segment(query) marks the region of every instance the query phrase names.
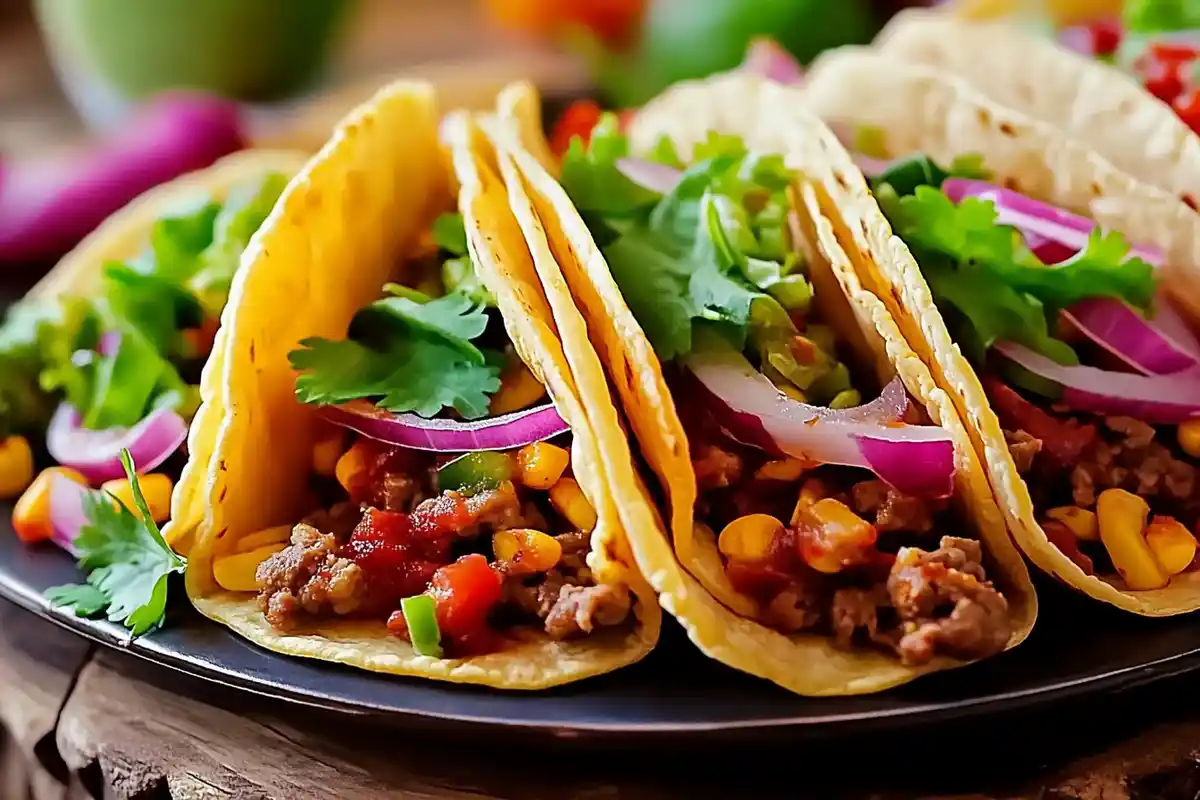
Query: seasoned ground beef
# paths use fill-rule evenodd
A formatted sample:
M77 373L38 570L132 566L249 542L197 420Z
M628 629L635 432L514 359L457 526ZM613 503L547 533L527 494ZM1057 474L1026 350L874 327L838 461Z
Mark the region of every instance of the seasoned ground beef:
M504 530L523 526L522 510L520 500L513 484L507 480L495 489L483 490L467 496L452 490L420 502L412 512L413 523L427 536L449 535L461 538L476 537L483 529Z
M901 493L880 480L875 479L856 483L850 490L855 510L869 519L869 515L874 514L874 523L879 532L896 531L907 531L915 533L925 533L933 529L933 509L930 502Z
M337 614L352 614L365 599L366 585L361 567L348 560L337 556L338 541L333 534L324 533L302 522L293 529L291 544L259 565L256 576L261 588L257 603L272 626L283 631L296 629L300 613L317 616L330 612Z
M555 639L564 639L592 631L598 626L618 625L626 619L631 609L632 599L626 587L594 586L591 572L586 563L586 556L590 548L590 534L577 531L555 536L562 549L562 557L554 569L536 576L511 575L506 578L504 588L504 602L542 620L547 634Z
M1170 448L1155 440L1156 429L1140 421L1127 417L1109 417L1104 420L1106 430L1115 435L1096 439L1071 471L1072 498L1075 504L1086 508L1094 505L1098 493L1109 488L1123 488L1149 499L1156 497L1185 504L1189 508L1194 508L1198 502L1193 496L1196 485L1196 468L1184 461L1175 458Z
M878 611L891 605L885 584L880 584L868 589L853 587L841 588L834 593L831 610L831 621L836 643L842 648L853 648L855 635L860 629L865 631L870 640L890 646L894 643L894 638L879 630Z
M828 610L829 596L828 578L811 570L804 573L805 579L801 580L793 579L789 585L773 597L765 611L766 619L772 627L785 632L795 632L816 627L825 619Z
M900 553L887 582L887 591L906 632L895 647L903 662L909 664L924 664L938 651L964 658L980 658L1000 652L1011 635L1007 601L987 580L981 563L982 553L980 542L943 536L939 549L930 554L910 548Z
M1042 448L1042 442L1038 439L1023 430L1004 431L1010 454L1012 456L1018 475L1024 475L1032 469L1036 457Z
M356 504L348 501L336 504L328 509L321 509L311 513L302 519L300 522L322 532L332 534L339 543L345 542L350 536L362 516L362 511Z
M692 461L698 487L701 492L709 490L729 487L739 481L744 469L744 462L740 455L713 444L700 444L694 449Z

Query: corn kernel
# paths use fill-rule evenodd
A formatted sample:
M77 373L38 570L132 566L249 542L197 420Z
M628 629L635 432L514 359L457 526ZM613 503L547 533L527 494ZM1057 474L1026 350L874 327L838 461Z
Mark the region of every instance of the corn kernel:
M565 477L559 479L549 490L550 499L553 506L578 530L590 533L595 527L597 520L596 512L574 479Z
M561 544L553 537L543 532L531 529L510 529L497 532L493 537L493 550L497 560L507 562L519 572L524 573L544 572L553 568L560 561L562 554Z
M322 476L334 476L340 458L345 450L345 435L343 430L332 428L323 432L314 445L312 453L312 471L316 474Z
M1048 517L1063 523L1077 539L1088 541L1095 541L1099 539L1099 532L1096 514L1090 510L1074 506L1066 506L1050 509L1047 513Z
M13 435L0 441L0 499L9 499L19 496L32 482L34 475L33 457L29 443L23 436Z
M496 415L508 413L529 407L546 395L546 391L544 386L523 363L515 361L501 373L501 387L491 399L489 409L491 414Z
M807 402L807 398L805 394L801 389L789 383L785 383L784 385L777 387L781 392L790 398L799 402L803 403Z
M173 482L168 475L156 474L138 475L138 482L154 521L159 524L169 518ZM101 489L114 497L136 516L142 516L135 503L131 485L128 479L115 479L102 484Z
M822 498L814 503L802 513L807 524L798 530L796 542L798 552L803 560L816 570L827 573L838 573L847 566L861 561L864 553L873 546L877 538L877 532L873 525L861 518L842 502L833 498Z
M559 480L569 464L570 458L569 452L563 448L544 442L540 442L523 447L518 451L517 460L521 483L528 487L541 490L548 490Z
M1155 516L1147 528L1145 535L1146 541L1158 562L1169 575L1175 575L1184 571L1194 560L1197 548L1197 540L1184 525L1172 517L1166 516Z
M12 526L18 538L27 543L49 539L54 534L50 518L50 498L52 486L57 478L64 478L87 487L87 479L80 473L67 467L51 467L42 471L24 492L14 506L12 517Z
M277 543L246 552L233 554L217 558L213 562L213 576L218 585L229 591L242 592L253 592L260 589L256 574L259 565L269 557L283 549L285 544Z
M800 521L801 515L816 502L828 495L828 489L820 479L811 478L802 485L789 525L796 526Z
M1156 559L1143 534L1149 509L1143 498L1121 489L1107 489L1100 494L1097 500L1097 510L1101 540L1115 567L1130 590L1136 591L1160 588L1167 585L1170 577Z
M235 545L235 553L249 552L267 546L280 543L289 543L293 529L291 525L281 525L270 528L264 529L240 538Z
M810 467L810 463L802 459L792 458L779 459L764 463L755 473L755 478L762 480L772 480L790 482L798 480Z
M766 514L751 514L736 519L724 527L718 539L718 548L727 558L745 561L761 561L769 555L771 545L776 535L783 530L783 525L778 519Z
M335 475L338 482L346 491L350 492L358 476L368 469L371 452L370 446L360 440L340 456L335 466Z
M1200 418L1185 421L1177 426L1176 434L1178 443L1181 449L1190 456L1200 458Z

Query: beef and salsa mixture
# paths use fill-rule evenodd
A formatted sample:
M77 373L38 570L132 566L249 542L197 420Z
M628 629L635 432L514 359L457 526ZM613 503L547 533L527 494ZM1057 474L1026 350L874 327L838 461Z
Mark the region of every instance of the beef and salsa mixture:
M410 640L423 652L435 643L449 656L459 657L494 651L503 643L503 631L520 625L535 626L557 641L625 623L631 616L631 596L626 587L596 584L586 562L597 515L570 473L568 449L545 441L510 452L479 451L454 458L390 446L361 437L337 461L334 475L345 499L307 517L292 529L289 543L258 566L259 606L272 626L283 632L339 617L380 620L394 636ZM411 599L429 597L438 640L426 642L430 620Z
M729 439L706 413L685 404L681 407L700 494L696 517L714 532L732 587L760 602L765 623L784 633L807 631L831 635L840 647L875 646L894 652L905 664L922 665L938 654L974 660L1003 651L1011 635L1008 602L986 575L980 542L968 536L945 500L926 500L904 495L863 469L811 464L796 458L777 458Z

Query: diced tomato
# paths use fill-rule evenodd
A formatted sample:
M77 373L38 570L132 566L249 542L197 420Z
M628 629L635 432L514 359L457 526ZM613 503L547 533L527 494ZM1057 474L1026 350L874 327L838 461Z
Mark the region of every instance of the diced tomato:
M423 539L434 541L443 539L473 524L475 520L468 507L466 496L457 492L446 492L420 505L414 512L411 518L414 531Z
M578 136L585 145L590 141L590 134L604 111L594 100L577 100L570 105L554 125L550 141L552 152L561 158L567 151L573 138Z
M1195 132L1200 133L1200 87L1194 89L1189 93L1180 96L1175 99L1173 106L1182 121Z
M339 550L339 555L358 565L365 575L368 589L368 598L364 605L370 610L381 611L394 609L402 598L423 592L439 566L445 562L449 554L449 543L433 543L417 540L412 535L412 527L408 515L371 508L366 511L348 541Z
M485 557L479 554L470 554L460 558L455 562L437 570L430 583L431 593L437 604L437 620L443 639L463 640L487 628L487 616L502 598L502 582Z
M1162 101L1171 104L1184 91L1183 62L1151 59L1145 67L1143 81L1146 90Z
M1161 62L1176 64L1184 64L1191 61L1200 56L1200 51L1194 45L1184 42L1160 40L1151 43L1148 50L1152 58Z
M1054 546L1088 575L1095 575L1092 559L1080 550L1077 539L1070 529L1060 522L1051 520L1042 524L1043 530L1046 534L1049 541Z
M1003 426L1011 430L1023 430L1041 441L1044 449L1061 467L1072 466L1096 439L1096 429L1092 424L1080 425L1073 421L1063 421L1053 417L1033 404L997 378L989 376L984 379L984 388Z
M1111 55L1116 52L1120 44L1122 36L1122 29L1120 19L1104 19L1092 23L1087 27L1091 38L1093 54L1099 56Z

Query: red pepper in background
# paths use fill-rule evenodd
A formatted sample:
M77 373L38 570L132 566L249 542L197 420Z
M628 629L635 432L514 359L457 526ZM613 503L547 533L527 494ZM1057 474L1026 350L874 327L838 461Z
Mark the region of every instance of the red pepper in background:
M1189 92L1176 97L1172 104L1178 115L1193 131L1200 133L1200 87L1196 87Z
M578 136L586 146L589 142L591 133L604 111L595 101L588 99L574 101L555 122L550 138L550 150L560 158L566 153L573 138ZM628 109L617 112L621 130L627 130L635 110Z
M627 42L641 19L644 9L644 0L488 0L489 13L501 26L542 37L556 35L573 24L585 27L607 44L620 46Z
M1122 37L1122 26L1120 20L1115 18L1100 20L1092 23L1087 27L1091 40L1091 52L1097 56L1106 56L1113 55L1119 48Z

